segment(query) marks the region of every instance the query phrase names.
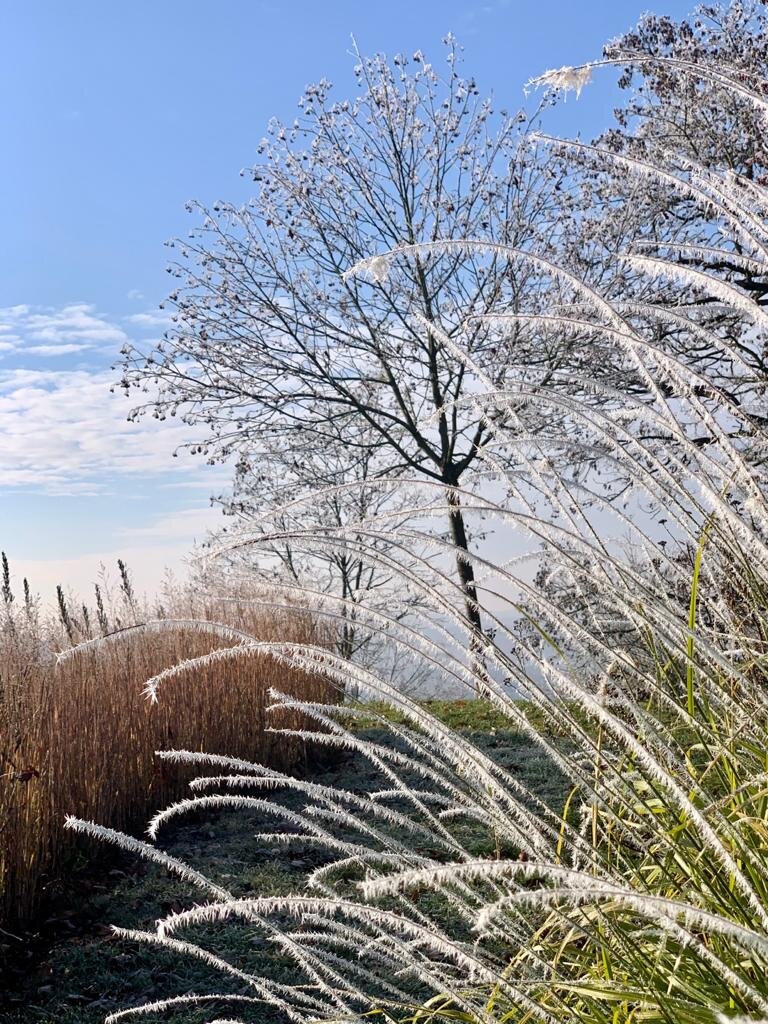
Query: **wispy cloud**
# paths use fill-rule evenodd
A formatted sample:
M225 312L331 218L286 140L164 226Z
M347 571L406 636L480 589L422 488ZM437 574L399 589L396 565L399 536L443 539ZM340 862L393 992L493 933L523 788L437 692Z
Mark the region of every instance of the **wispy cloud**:
M158 422L150 418L131 424L127 419L133 400L109 391L115 377L110 371L64 370L34 370L25 368L0 372L0 478L5 486L23 487L61 494L109 492L114 478L128 476L167 483L170 476L206 478L215 490L219 475L191 456L174 459L173 454L194 438L190 428L178 422Z
M17 305L0 309L0 342L4 352L30 353L34 355L54 356L70 354L96 348L109 347L114 350L129 340L128 336L122 328L97 312L96 307L87 303L73 303L58 309Z
M459 15L457 30L460 34L460 38L470 35L474 35L488 29L488 23L501 16L508 10L511 4L511 0L490 0L492 1L465 5Z
M88 350L91 346L84 343L67 343L65 344L51 344L27 346L24 353L41 356L62 356L82 352Z
M150 311L133 314L125 318L127 322L134 326L141 328L167 328L170 323L170 313L161 310L156 311Z
M106 566L114 579L116 560L122 558L128 565L138 593L157 593L168 570L182 577L186 576L194 541L200 538L200 534L179 533L172 538L164 538L158 543L153 537L132 542L126 538L102 549L69 557L46 559L24 557L13 550L13 542L5 545L8 550L15 584L26 576L34 593L39 594L48 608L54 605L56 584L62 584L76 595L92 600L94 583L99 581Z
M190 542L203 540L211 529L221 525L222 513L220 509L215 509L210 506L181 509L143 526L128 526L117 530L120 536L139 539L174 540L184 538Z
M2 545L13 557L14 571L28 576L34 588L49 596L58 581L88 592L102 562L113 565L118 555L127 559L141 589L157 589L166 565L180 571L195 540L202 540L222 513L207 506L207 495L226 490L232 472L228 467L211 467L184 448L200 438L197 431L175 419L160 422L150 417L129 423L128 415L139 396L126 397L115 385L119 373L109 367L118 357L118 349L133 336L147 340L169 323L162 311L147 310L130 316L107 316L93 304L78 302L55 308L22 304L0 309L0 476ZM66 499L86 496L107 500L66 503ZM45 538L37 543L38 521L45 521ZM48 538L59 536L61 544L46 548ZM67 509L60 520L55 509Z

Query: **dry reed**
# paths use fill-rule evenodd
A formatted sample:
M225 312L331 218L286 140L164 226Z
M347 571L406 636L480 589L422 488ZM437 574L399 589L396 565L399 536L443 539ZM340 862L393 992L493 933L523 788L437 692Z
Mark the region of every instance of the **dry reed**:
M158 670L225 645L220 638L191 631L137 636L96 652L87 652L56 666L56 647L62 645L63 631L42 622L34 609L7 608L0 635L0 922L17 922L30 918L46 889L66 870L74 839L61 828L68 812L122 829L145 821L148 813L179 794L189 773L157 762L153 751L170 747L215 752L257 760L281 769L300 767L304 752L302 741L265 732L267 692L271 686L310 701L334 699L326 679L281 665L266 655L210 663L207 667L172 680L157 705L142 696L142 684ZM264 639L323 643L322 628L305 613L265 611L244 601L194 601L188 593L177 595L174 612L224 622ZM280 711L280 725L308 726L302 718Z

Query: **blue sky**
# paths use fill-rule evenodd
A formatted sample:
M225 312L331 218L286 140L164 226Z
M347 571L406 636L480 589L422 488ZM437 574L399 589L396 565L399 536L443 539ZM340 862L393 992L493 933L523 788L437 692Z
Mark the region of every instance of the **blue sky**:
M522 105L522 83L541 70L597 57L603 42L635 24L648 0L489 0L485 2L391 0L387 3L235 0L66 0L18 0L0 7L0 227L0 545L37 589L47 593L59 580L82 590L96 577L99 562L126 556L143 588L155 587L166 564L178 568L193 540L217 521L207 497L226 486L227 474L190 456L172 459L173 448L187 439L181 427L149 423L136 427L125 422L126 404L109 393L110 366L124 340L159 338L164 324L157 308L168 286L164 240L190 229L184 201L243 195L240 169L255 162L255 149L270 116L292 119L304 85L323 76L333 80L338 95L353 93L351 33L363 51L439 53L441 36L450 29L465 47L466 69L505 106ZM615 93L609 75L554 113L550 128L590 136L608 123ZM663 0L656 9L681 18L692 4Z

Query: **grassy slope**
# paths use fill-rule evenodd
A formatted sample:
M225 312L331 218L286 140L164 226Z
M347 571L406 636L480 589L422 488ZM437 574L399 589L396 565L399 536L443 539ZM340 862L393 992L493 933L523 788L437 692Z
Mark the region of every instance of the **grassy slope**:
M42 949L31 944L16 963L4 1004L0 994L0 1023L7 1024L96 1024L111 1010L129 1004L193 991L214 991L223 987L204 966L146 948L113 941L104 924L151 928L159 914L188 905L200 897L161 870L141 864L121 855L112 873L97 884L80 882L64 899L77 906L76 914L62 925L71 934L60 934L52 948ZM257 844L252 837L275 823L242 811L199 819L167 830L160 844L241 893L281 894L296 890L307 870L324 859L316 849L307 847L275 848ZM480 701L430 701L431 710L453 727L470 731L479 745L554 806L561 807L565 786L535 744L508 727L510 723ZM267 943L246 930L231 929L221 947L254 972L289 976L292 966ZM375 776L360 760L351 757L317 774L316 780L362 791L375 783ZM211 1018L211 1012L190 1013L185 1019L192 1024ZM140 1019L148 1024L171 1019L148 1015ZM275 1018L267 1008L257 1015L265 1023ZM359 729L373 724L362 720Z

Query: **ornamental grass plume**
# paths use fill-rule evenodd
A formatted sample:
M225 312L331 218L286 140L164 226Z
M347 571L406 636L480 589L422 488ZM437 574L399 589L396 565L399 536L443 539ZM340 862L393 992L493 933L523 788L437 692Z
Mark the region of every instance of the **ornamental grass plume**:
M602 148L549 139L579 167L586 160L677 192L701 208L712 237L696 249L667 242L652 256L645 245L622 256L643 281L643 296L610 297L567 265L481 238L404 244L362 260L346 272L373 287L403 264L438 253L485 253L559 286L560 304L537 315L502 308L491 316L499 335L523 320L543 338L575 330L600 338L628 368L631 390L586 380L601 401L587 402L518 368L511 346L507 376L464 395L489 422L497 445L480 453L495 473L505 473L504 498L492 498L481 486L456 488L466 516L502 523L515 546L510 558L468 551L485 615L482 656L488 700L544 750L571 787L564 808L548 806L473 744L381 677L318 645L283 640L237 643L222 655L234 666L263 655L392 704L394 719L369 709L389 738L354 730L355 707L302 700L273 688L272 707L314 720L317 743L354 752L375 768L380 784L364 794L307 782L243 758L165 750L160 759L217 771L194 780L190 797L154 817L149 832L156 843L178 816L215 807L269 807L277 823L258 842L314 844L326 857L292 896L216 894L159 920L155 931L116 930L116 935L206 961L223 978L219 1004L255 1021L266 1003L289 1021L382 1019L414 1022L679 1022L705 1024L768 1018L768 525L764 386L743 357L742 336L764 336L766 314L723 266L748 265L753 276L768 277L768 191L763 183L709 167L653 165ZM318 546L354 546L417 589L429 614L422 629L379 610L360 610L367 626L450 681L473 685L472 639L477 637L459 585L445 568L450 543L429 530L429 516L445 515L452 499L443 486L408 481L425 492L424 507L355 525L355 536L329 528L314 537ZM217 951L223 929L263 934L291 969L279 978L258 977ZM732 91L762 119L766 101L727 68L678 64L676 70ZM109 1021L205 1006L212 996L190 993L111 1014ZM579 89L589 78L587 68L546 73L543 84ZM162 703L178 681L170 671L154 677L150 691ZM707 366L688 358L704 334L717 355ZM454 337L450 350L482 382L482 369ZM555 430L529 430L550 409ZM521 549L546 568L533 579ZM713 309L738 330L712 328ZM683 302L670 303L667 279L674 281ZM305 729L285 729L282 735L307 738ZM98 827L70 820L70 827L96 832ZM571 471L579 451L586 471ZM108 837L136 850L136 840Z

